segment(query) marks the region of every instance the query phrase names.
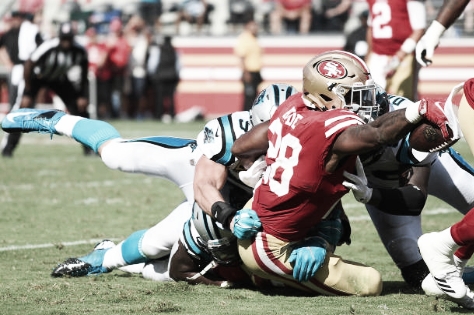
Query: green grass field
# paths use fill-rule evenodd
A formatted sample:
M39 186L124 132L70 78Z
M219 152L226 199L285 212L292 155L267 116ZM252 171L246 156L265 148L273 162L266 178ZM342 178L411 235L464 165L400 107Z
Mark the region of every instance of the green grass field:
M406 287L397 269L385 251L362 205L355 202L349 193L343 200L352 224L352 245L338 248L337 253L345 258L371 265L383 274L384 288L381 296L372 298L350 297L309 297L283 291L261 292L249 289L225 289L203 286L189 286L183 283L157 283L118 271L99 276L79 278L50 278L50 272L57 263L69 257L76 257L89 252L97 241L106 238L121 240L136 230L150 227L162 219L184 199L180 190L168 181L135 174L127 174L107 169L98 157L83 157L81 147L71 139L55 136L52 141L46 134L26 134L12 159L0 159L0 314L47 314L51 315L70 314L152 314L163 313L186 314L330 314L411 314L462 313L467 312L454 303L425 296ZM164 124L153 122L112 121L124 138L155 135L168 135L193 138L202 126L203 122L188 124ZM462 216L435 198L430 198L423 214L423 225L426 232L446 228ZM474 161L463 141L455 146L470 162Z

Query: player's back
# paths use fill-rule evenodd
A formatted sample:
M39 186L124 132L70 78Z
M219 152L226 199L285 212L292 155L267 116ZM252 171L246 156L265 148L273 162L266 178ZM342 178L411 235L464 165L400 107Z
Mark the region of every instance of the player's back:
M337 136L350 125L363 124L362 120L352 112L343 110L315 111L305 106L299 93L290 98L279 107L271 120L268 136L269 140L269 147L266 158L269 166L265 173L262 183L255 191L253 207L257 212L264 226L264 231L282 239L291 241L305 237L309 229L317 223L348 190L342 185L343 178L342 174L344 170L352 171L354 167L355 155L345 159L334 173L328 173L325 169L325 162L328 154Z

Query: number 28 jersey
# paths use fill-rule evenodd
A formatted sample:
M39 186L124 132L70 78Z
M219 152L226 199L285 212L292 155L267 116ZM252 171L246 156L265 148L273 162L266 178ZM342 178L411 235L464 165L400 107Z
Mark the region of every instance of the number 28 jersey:
M339 166L333 174L325 171L325 162L333 144L338 135L350 126L364 123L354 112L339 109L324 111L315 111L305 106L300 92L280 105L271 120L268 133L269 145L266 157L268 166L261 183L256 189L254 195L253 208L257 213L262 223L264 232L286 241L292 241L299 240L307 236L309 229L329 214L333 207L348 190L342 185L343 179L343 171L354 171L356 155L350 156L340 162Z

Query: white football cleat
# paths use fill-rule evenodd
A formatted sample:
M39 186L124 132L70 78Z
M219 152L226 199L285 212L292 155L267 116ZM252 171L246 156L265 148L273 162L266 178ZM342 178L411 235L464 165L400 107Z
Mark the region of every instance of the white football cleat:
M474 309L474 293L470 291L469 287L466 286L466 292L467 292L465 296L460 298L454 298L444 293L437 285L434 279L430 273L422 282L421 286L423 290L427 296L432 296L449 300L467 309Z
M447 295L455 299L460 299L466 296L467 292L465 284L458 269L455 264L453 257L454 251L459 247L453 240L450 233L450 229L439 232L435 232L424 234L418 239L418 245L421 255L426 263L437 286Z

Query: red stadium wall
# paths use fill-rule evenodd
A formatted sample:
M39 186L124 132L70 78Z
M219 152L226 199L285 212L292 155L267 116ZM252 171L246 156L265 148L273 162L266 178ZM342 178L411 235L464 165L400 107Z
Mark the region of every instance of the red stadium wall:
M181 53L182 71L182 80L178 86L177 101L177 111L185 110L194 106L203 107L206 116L214 116L240 110L242 105L242 86L240 80L240 71L237 57L233 55L233 46L236 38L204 38L174 38L174 44ZM312 36L304 37L296 36L294 37L265 37L259 38L264 49L264 67L262 71L262 75L265 81L261 87L274 82L284 82L292 84L297 88L301 89L301 69L311 57L326 50L339 49L344 45L344 39L340 36ZM454 85L474 76L474 39L452 39L442 40L440 45L435 54L433 65L420 71L419 92L420 97L446 97Z

